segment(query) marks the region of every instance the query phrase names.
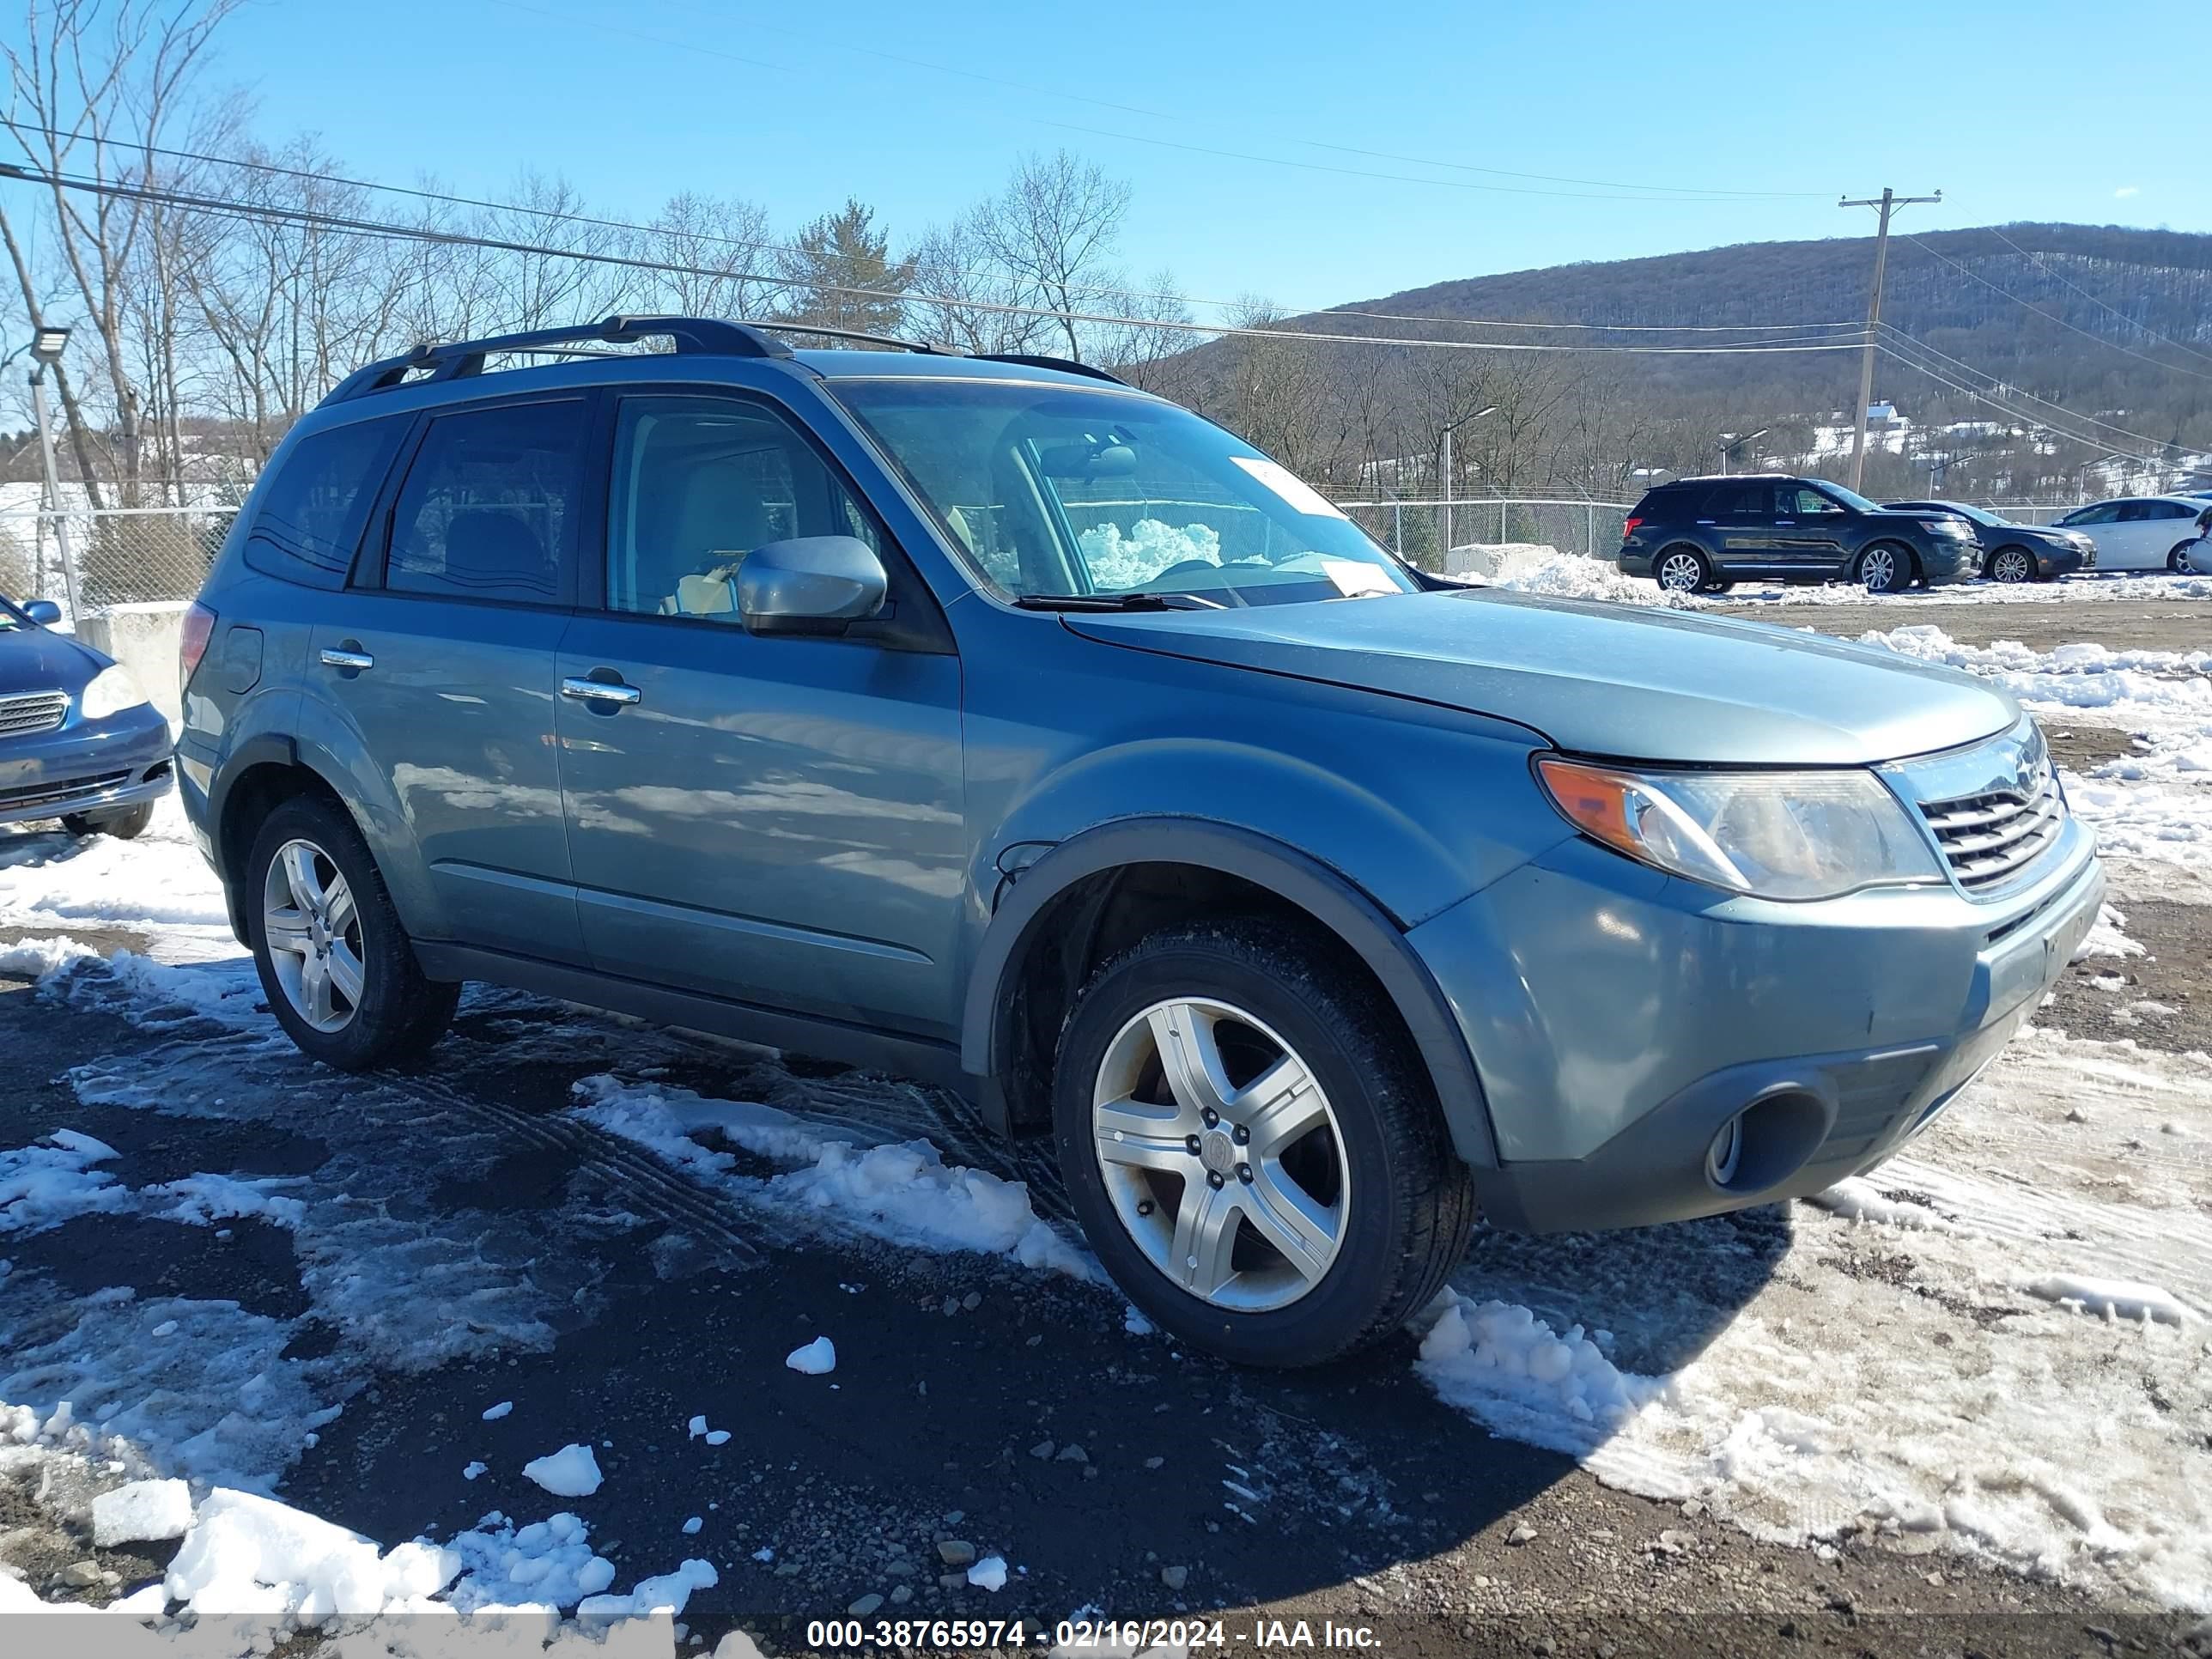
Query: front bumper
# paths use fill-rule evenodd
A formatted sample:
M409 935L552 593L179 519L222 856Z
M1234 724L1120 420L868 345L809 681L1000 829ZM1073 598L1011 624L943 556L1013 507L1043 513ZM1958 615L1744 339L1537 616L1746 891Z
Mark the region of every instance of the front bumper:
M2039 576L2047 580L2095 568L2094 550L2058 544L2036 544L2030 548L2036 558Z
M1979 543L1966 538L1930 538L1928 544L1917 550L1923 583L1929 587L1968 580L1980 575L1981 558Z
M1486 1213L1493 1224L1535 1232L1603 1229L1681 1220L1808 1194L1876 1164L1926 1125L2030 1016L2096 917L2105 885L2087 830L2071 820L2034 881L1998 902L1978 902L1953 889L1882 890L1798 906L1729 896L1643 868L1583 841L1567 842L1407 935L1451 1002L1476 1063L1486 1101L1446 1103L1449 1116L1486 1108L1498 1164L1472 1170ZM1717 1134L1741 1113L1745 1127L1736 1173L1717 1180L1707 1158Z
M53 731L0 740L0 825L125 808L158 797L173 787L172 741L167 720L149 703L100 721L84 721L73 717Z

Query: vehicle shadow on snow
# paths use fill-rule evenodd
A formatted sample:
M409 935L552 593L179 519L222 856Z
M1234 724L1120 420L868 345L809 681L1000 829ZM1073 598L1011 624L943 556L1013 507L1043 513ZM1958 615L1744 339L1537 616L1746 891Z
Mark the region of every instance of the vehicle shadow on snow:
M1126 1328L1127 1304L1112 1288L975 1255L918 1252L763 1210L755 1218L757 1270L692 1269L656 1229L601 1244L597 1315L550 1351L380 1382L380 1404L350 1407L289 1476L283 1494L380 1538L459 1530L496 1509L520 1523L572 1510L625 1584L695 1556L714 1564L720 1583L692 1596L690 1624L836 1615L860 1597L908 1592L884 1615L1023 1615L1051 1622L1086 1606L1123 1615L1280 1602L1480 1540L1502 1548L1516 1514L1576 1467L1560 1452L1491 1435L1418 1373L1412 1332L1356 1360L1293 1374L1243 1370ZM1770 1277L1790 1241L1787 1213L1778 1210L1666 1229L1539 1240L1482 1233L1455 1283L1462 1296L1524 1304L1558 1329L1604 1323L1615 1363L1638 1371L1669 1370L1698 1353ZM808 1067L785 1080L791 1101L826 1085L844 1116L881 1090L890 1133L914 1134L912 1086ZM605 1483L588 1498L553 1498L520 1479L522 1464L573 1442L593 1446ZM1042 1142L1000 1148L1007 1176L1056 1193ZM995 1595L964 1582L967 1550L1004 1556L1014 1577ZM823 1334L836 1346L833 1373L800 1376L785 1357ZM935 1133L948 1164L964 1153L973 1129L955 1107ZM730 1062L747 1084L717 1094L761 1099L781 1067ZM538 1156L520 1183L545 1193L559 1177ZM698 1416L726 1441L712 1445L685 1426ZM509 1066L501 1085L519 1103L530 1091ZM515 1411L487 1424L482 1412L510 1398Z
M348 1301L297 1318L291 1351L326 1376L349 1376L344 1409L284 1476L278 1495L385 1542L453 1536L498 1510L519 1524L573 1510L624 1587L695 1557L714 1564L720 1582L692 1598L691 1626L839 1614L860 1596L884 1595L886 1613L1057 1619L1088 1606L1124 1617L1283 1601L1478 1540L1501 1549L1516 1514L1575 1468L1560 1452L1490 1435L1418 1372L1412 1333L1356 1361L1287 1375L1239 1370L1126 1328L1127 1304L1107 1285L973 1253L941 1254L872 1239L852 1218L759 1200L672 1165L571 1115L578 1078L613 1070L865 1126L873 1104L884 1138L930 1134L946 1160L1028 1181L1040 1213L1065 1214L1043 1143L987 1144L969 1113L915 1085L726 1050L502 993L472 997L455 1031L418 1072L340 1080L276 1040L268 1022L132 1017L144 1048L76 1068L76 1094L159 1118L167 1161L221 1171L246 1127L318 1138L334 1155L302 1188L301 1251ZM1483 1232L1454 1282L1462 1297L1522 1305L1563 1334L1576 1322L1614 1332L1609 1358L1630 1370L1671 1370L1699 1352L1771 1275L1790 1238L1786 1215L1768 1212L1662 1230L1538 1240ZM523 1464L574 1442L592 1446L605 1481L588 1497L555 1498L523 1477ZM145 988L90 963L56 990L78 1012ZM1013 1577L994 1595L949 1563L1001 1554ZM823 1334L836 1346L834 1372L801 1376L785 1357ZM221 1290L292 1312L293 1286ZM404 1322L415 1358L379 1350L375 1330ZM359 1213L353 1234L330 1227L324 1203ZM119 1260L77 1279L133 1284Z

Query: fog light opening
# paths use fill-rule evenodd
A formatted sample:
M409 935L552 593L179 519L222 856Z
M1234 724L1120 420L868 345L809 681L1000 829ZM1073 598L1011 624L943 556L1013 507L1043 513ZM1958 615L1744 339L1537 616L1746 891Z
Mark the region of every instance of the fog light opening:
M1726 1188L1735 1181L1741 1164L1743 1139L1742 1116L1739 1114L1727 1121L1716 1134L1709 1147L1706 1158L1706 1173L1710 1181L1717 1187Z

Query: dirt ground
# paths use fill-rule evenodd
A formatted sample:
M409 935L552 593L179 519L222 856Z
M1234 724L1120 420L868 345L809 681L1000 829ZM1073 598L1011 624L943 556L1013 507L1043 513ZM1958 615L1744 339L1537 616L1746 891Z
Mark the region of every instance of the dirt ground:
M1969 604L1923 602L1908 595L1899 600L1827 605L1761 602L1714 606L1711 613L1804 628L1854 639L1868 631L1913 624L1933 624L1962 644L1985 645L1997 640L2015 640L2040 653L2071 642L2094 641L2113 648L2188 651L2212 648L2212 603L2171 599L2016 600L1982 597Z

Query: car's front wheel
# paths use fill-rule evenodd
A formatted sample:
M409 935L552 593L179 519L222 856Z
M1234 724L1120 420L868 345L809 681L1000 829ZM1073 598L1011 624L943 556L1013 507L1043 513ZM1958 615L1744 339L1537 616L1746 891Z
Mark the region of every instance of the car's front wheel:
M1910 558L1895 544L1878 542L1862 551L1854 568L1854 578L1869 594L1887 594L1904 591L1911 583L1912 568Z
M1324 1362L1383 1339L1432 1298L1464 1252L1475 1213L1471 1183L1444 1131L1431 1086L1389 1012L1356 963L1316 937L1275 923L1242 921L1162 930L1107 963L1084 989L1063 1033L1054 1086L1054 1122L1061 1172L1089 1241L1121 1288L1158 1325L1187 1340L1241 1363L1289 1367Z
M2170 550L2166 563L2167 569L2172 574L2186 574L2189 569L2189 556L2192 543L2185 541L2177 544Z
M2002 584L2021 584L2033 580L2037 574L2036 563L2032 555L2019 547L2007 547L1999 550L1990 560L1989 573L1991 579Z
M333 802L301 796L278 805L264 824L248 856L246 873L248 929L257 968L270 1010L303 1053L343 1070L363 1069L416 1056L442 1036L456 1011L459 986L429 980L422 973L372 856L349 817Z

